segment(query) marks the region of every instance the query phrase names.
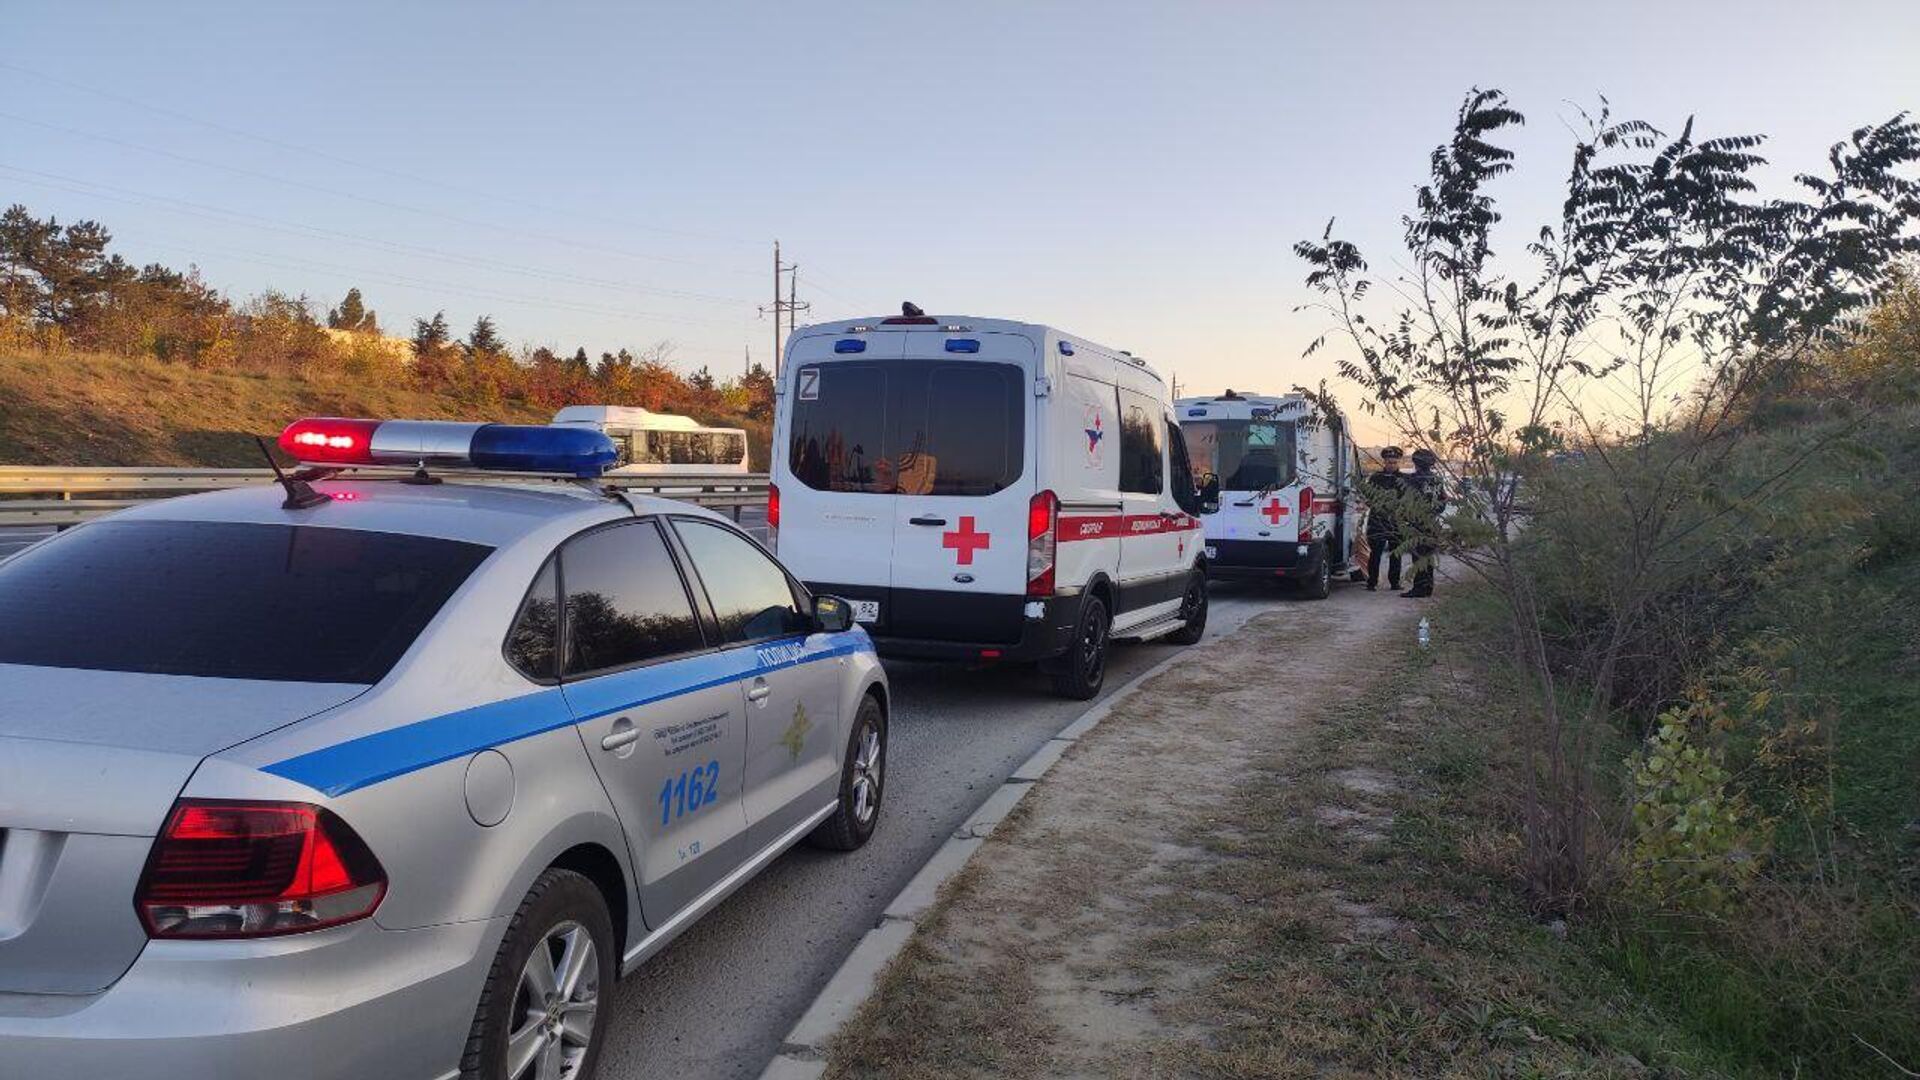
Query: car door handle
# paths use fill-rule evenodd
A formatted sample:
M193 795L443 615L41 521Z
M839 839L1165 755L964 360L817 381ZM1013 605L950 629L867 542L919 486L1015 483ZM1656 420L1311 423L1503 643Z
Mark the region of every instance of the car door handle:
M924 516L909 518L909 523L918 526L945 526L947 523L946 519L940 517Z
M616 751L632 744L640 738L640 731L636 728L629 726L624 728L617 728L602 739L600 744L603 750L610 751Z
M768 698L771 694L771 687L762 680L756 680L755 684L746 692L746 699L751 702L759 702Z

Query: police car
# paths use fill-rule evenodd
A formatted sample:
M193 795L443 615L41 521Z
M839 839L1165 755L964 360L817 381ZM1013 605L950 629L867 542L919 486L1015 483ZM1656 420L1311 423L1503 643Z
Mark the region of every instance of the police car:
M570 484L442 483L444 466L597 476L614 458L604 434L563 428L319 419L293 423L279 442L310 465L283 482L148 504L75 529L0 565L0 1077L589 1078L602 1044L612 986L796 841L852 850L873 833L884 792L889 688L870 641L841 600L810 594L758 545L718 516L684 504ZM343 466L424 462L414 475L355 476Z
M1142 360L1047 326L1003 320L929 316L906 304L901 315L803 327L793 333L778 383L769 518L782 560L814 588L849 599L885 655L969 661L1041 661L1064 696L1090 699L1103 684L1109 642L1116 637L1196 642L1206 626L1207 598L1197 499L1164 380Z

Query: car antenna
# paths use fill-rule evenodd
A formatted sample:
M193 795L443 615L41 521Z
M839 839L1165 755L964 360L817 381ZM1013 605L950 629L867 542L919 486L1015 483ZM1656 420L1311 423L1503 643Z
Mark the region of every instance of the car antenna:
M281 509L294 510L309 509L332 501L331 496L314 490L305 478L288 476L275 459L264 440L256 435L255 440L273 472L278 483L283 487L287 495Z
M638 510L622 489L615 485L590 478L577 478L574 482L594 495L623 503L631 513L638 515Z

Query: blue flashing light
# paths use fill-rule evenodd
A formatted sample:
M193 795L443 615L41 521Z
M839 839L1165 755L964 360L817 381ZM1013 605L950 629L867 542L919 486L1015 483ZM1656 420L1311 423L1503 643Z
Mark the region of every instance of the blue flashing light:
M469 459L475 468L487 470L562 473L584 478L598 477L615 464L617 456L614 444L604 433L586 428L549 426L486 424L475 430L468 452Z
M1191 408L1187 412L1188 417L1206 416L1208 411L1204 408Z
M1058 351L1063 355L1069 356L1074 355L1074 348L1071 343L1063 339L1058 342Z
M863 340L855 338L845 338L835 341L834 351L841 354L852 353L860 353L865 351L867 343Z
M949 352L974 354L980 352L980 342L976 339L956 339L948 339L945 343L945 350Z

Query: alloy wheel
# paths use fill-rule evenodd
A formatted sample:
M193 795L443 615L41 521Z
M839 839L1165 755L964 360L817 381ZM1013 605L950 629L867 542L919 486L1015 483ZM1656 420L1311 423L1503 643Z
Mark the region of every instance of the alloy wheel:
M592 934L578 922L568 921L552 928L533 949L521 971L510 1016L517 1022L508 1035L505 1073L509 1080L572 1080L579 1076L591 1046L599 1000L599 965Z
M870 723L864 728L854 762L854 774L851 786L854 816L862 826L871 821L878 809L884 768L879 728Z

